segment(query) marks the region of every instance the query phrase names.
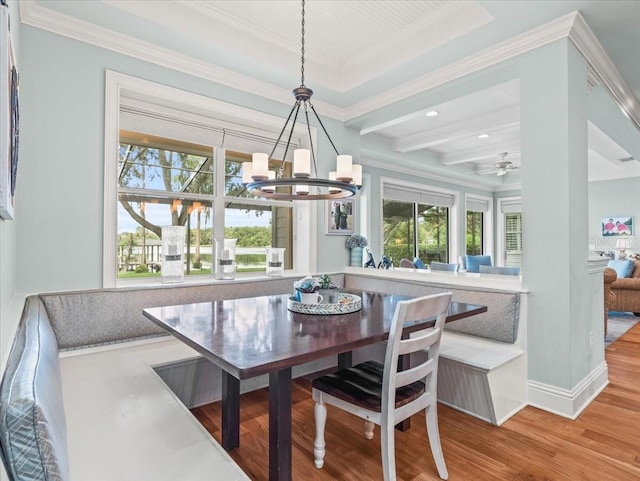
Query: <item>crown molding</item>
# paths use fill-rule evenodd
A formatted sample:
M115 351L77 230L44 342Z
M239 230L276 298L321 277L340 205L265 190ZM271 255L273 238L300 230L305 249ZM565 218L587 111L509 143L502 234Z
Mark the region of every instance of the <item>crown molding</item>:
M346 109L346 119L350 120L374 110L384 107L396 101L414 96L425 91L491 66L518 56L522 54L568 36L574 21L577 12L570 14L495 45L405 83L387 91L383 94L372 97Z
M20 0L20 16L22 23L99 47L210 81L265 98L289 105L293 104L293 98L290 89L284 89L263 81L196 59L133 37L115 32L110 30L54 11L37 4L35 0ZM342 121L344 114L343 110L330 104L314 100L314 105L326 116Z
M588 63L590 68L593 72L595 78L600 80L613 97L623 112L632 122L636 128L640 131L640 102L622 76L583 17L577 13L573 27L568 35L570 39Z
M616 103L640 131L640 103L582 16L576 11L436 70L344 109L331 104L318 101L313 102L325 116L342 121L350 120L396 102L413 96L443 84L510 59L563 38L569 38L587 61L591 71L589 84L593 85L600 81L612 95ZM175 52L59 13L39 5L35 0L21 0L19 4L21 21L25 24L71 38L210 81L285 104L291 104L291 94L289 90Z

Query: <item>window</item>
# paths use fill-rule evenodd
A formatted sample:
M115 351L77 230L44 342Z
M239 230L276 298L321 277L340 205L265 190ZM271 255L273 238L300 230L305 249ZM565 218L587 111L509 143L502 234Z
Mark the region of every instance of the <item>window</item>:
M213 152L206 147L156 137L150 138L138 133L122 131L120 137L118 168L117 272L119 278L160 276L161 267L161 229L163 225L186 225L185 260L186 275L211 273L213 174Z
M467 211L466 218L466 255L481 255L483 252L483 212Z
M500 213L498 229L498 240L500 243L497 251L501 253L500 265L508 266L521 267L523 250L522 241L523 240L522 233L523 228L520 198L507 198L498 200Z
M254 197L246 192L241 182L241 163L250 159L250 155L224 150L224 197L215 199L214 149L158 137L151 138L141 133L122 131L120 138L120 153L118 169L118 278L143 277L159 277L161 273L161 226L166 225L182 225L186 227L185 251L185 275L212 274L214 226L219 226L224 233L221 237L237 239L236 262L238 272L266 271L265 247L285 247L285 269L292 269L292 205L281 206L255 204ZM224 203L224 216L220 222L213 218L215 201Z
M417 186L395 185L389 182L384 184L383 191L383 238L384 254L393 259L396 265L403 258L412 259L418 256L423 262L428 263L432 261L449 262L451 246L449 240L451 220L451 208L454 203L454 194L446 191L422 190Z
M522 216L521 212L505 213L505 250L506 254L505 263L506 266L515 266L520 267L522 260Z
M245 191L241 181L241 163L250 160L252 151L271 151L282 123L280 119L203 97L114 73L107 72L107 116L105 122L105 224L104 287L114 286L117 279L161 276L161 226L166 225L185 225L185 275L195 277L212 273L214 239L237 238L236 260L238 272L264 272L266 268L266 247L285 247L285 269L310 270L308 250L316 245L310 238L311 226L315 221L315 212L303 203L257 198ZM292 146L309 147L308 131L293 133ZM258 121L274 127L266 130L258 125ZM281 162L274 160L272 168L278 168ZM291 165L287 157L285 171Z
M491 252L488 248L486 240L490 235L488 231L488 222L485 222L485 214L490 213L490 199L472 196L467 196L465 201L466 215L466 229L465 242L466 246L465 251L467 255L481 255L485 252Z

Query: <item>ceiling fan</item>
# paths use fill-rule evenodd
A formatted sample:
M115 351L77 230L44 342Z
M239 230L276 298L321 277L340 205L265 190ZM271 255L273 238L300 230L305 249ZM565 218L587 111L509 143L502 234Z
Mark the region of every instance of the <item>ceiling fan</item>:
M505 159L509 152L502 152L498 154L500 156L501 160L495 163L494 166L497 170L496 175L501 176L512 170L520 168L514 165L511 161Z

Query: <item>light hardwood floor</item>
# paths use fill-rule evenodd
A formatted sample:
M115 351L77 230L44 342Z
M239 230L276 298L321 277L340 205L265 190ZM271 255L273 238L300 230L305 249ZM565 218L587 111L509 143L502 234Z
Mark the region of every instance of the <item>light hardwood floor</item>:
M572 421L531 407L526 407L499 428L439 404L440 433L450 481L542 480L559 481L623 481L640 480L640 323L606 349L610 383L576 420ZM326 434L327 452L324 469L318 471L313 464L314 422L309 380L300 379L294 382L293 401L293 476L296 481L351 480L355 481L382 480L378 428L371 442L364 437L362 420L329 406ZM241 396L241 447L231 451L232 457L254 481L268 480L268 406L267 393L264 389ZM398 480L409 481L438 480L424 428L424 414L413 416L411 429L404 433L396 432L396 459ZM193 413L216 439L220 442L220 405L216 403L194 409Z

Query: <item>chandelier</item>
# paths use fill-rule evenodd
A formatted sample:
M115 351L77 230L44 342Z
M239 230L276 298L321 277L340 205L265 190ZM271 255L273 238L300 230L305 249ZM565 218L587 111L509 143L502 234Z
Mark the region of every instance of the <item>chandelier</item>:
M338 199L354 196L362 185L362 165L352 164L352 156L339 153L310 100L313 94L312 90L305 86L304 64L305 44L305 0L302 0L301 45L301 85L293 90L295 102L272 150L270 155L263 153L253 153L251 162L242 163L242 182L250 193L256 196L284 200L305 200ZM309 121L309 109L313 113L337 156L336 170L329 173L329 179L317 178L317 167ZM303 110L311 149L293 149L293 163L292 176L288 178L284 176L285 160L290 149L293 133L301 108ZM291 120L291 124L283 156L278 171L269 170L269 161L273 156L283 136L287 131ZM316 177L311 177L311 165L313 167Z

